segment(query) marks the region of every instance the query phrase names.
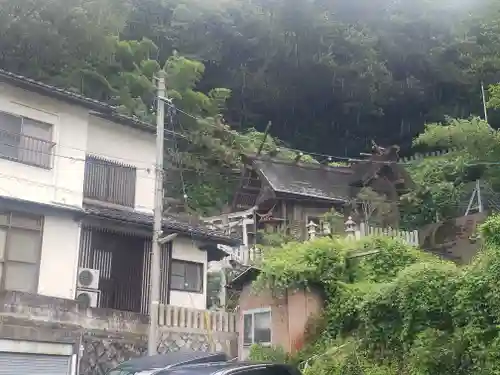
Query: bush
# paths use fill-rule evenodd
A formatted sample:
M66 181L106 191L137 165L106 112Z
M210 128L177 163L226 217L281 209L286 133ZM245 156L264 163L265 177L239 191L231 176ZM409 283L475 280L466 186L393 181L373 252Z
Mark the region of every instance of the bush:
M260 345L255 344L250 347L250 354L249 356L250 360L260 362L285 363L289 363L289 356L282 347L268 347Z
M322 238L304 243L291 242L270 251L255 287L272 287L276 290L311 285L323 287L327 298L324 313L317 319L315 331L321 333L307 336L307 343L299 353L289 357L279 348L253 348L253 358L282 362L307 364L304 369L304 375L481 375L500 373L500 214L489 218L480 228L484 246L472 265L460 268L398 241L386 238L368 238L361 241ZM368 250L377 250L376 254L352 260L353 253Z

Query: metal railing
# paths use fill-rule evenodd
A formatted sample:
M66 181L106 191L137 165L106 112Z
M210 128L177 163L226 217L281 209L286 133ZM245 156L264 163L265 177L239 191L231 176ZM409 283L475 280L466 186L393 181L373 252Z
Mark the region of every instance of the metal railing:
M11 160L25 164L39 167L47 169L51 169L53 166L53 151L55 144L54 142L35 137L30 136L23 134L14 134L0 129L0 158Z
M91 155L87 155L85 163L84 192L84 197L93 200L110 203L122 206L133 207L135 203L136 183L136 167L119 163Z

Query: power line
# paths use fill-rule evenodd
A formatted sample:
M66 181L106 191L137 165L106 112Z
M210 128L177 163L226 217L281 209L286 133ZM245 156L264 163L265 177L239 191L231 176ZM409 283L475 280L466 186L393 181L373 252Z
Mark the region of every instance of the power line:
M413 160L409 162L393 161L380 161L365 159L356 158L341 156L337 156L328 154L311 152L307 152L300 150L288 147L285 148L288 150L294 152L298 154L303 154L317 157L321 157L325 159L333 159L348 162L367 162L385 164L412 165L416 162L418 162L423 159ZM176 111L199 122L200 121L204 121L206 125L207 125L221 131L229 133L234 136L236 132L235 130L227 129L211 124L207 122L202 118L194 115L175 107L174 103L166 103L168 106L176 108ZM500 162L477 161L479 162L469 163L468 165L500 165Z

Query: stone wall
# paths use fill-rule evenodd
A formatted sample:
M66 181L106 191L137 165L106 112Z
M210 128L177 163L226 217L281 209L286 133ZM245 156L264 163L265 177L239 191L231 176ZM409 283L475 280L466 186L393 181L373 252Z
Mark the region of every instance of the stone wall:
M148 317L143 315L105 309L90 308L90 309L81 308L75 301L14 292L0 292L0 338L6 339L72 343L79 358L80 375L102 375L110 368L125 360L145 354L147 345ZM160 332L157 352L162 353L184 349L209 351L210 350L224 351L233 357L237 357L237 334L233 332L212 332L202 329L163 326L159 328Z

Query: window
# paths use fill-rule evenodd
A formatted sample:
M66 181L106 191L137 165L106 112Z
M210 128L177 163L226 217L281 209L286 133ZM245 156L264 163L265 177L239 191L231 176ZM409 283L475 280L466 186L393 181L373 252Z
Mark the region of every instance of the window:
M253 344L271 344L271 309L260 309L258 310L245 311L243 315L243 342L245 346L249 346Z
M173 259L171 266L171 289L174 290L191 292L198 293L203 293L203 264L199 263L184 261Z
M48 169L52 167L52 151L55 144L52 141L52 125L24 117L12 115L4 112L0 112L0 157Z
M36 293L37 289L42 235L42 228L43 218L38 216L32 216L15 213L0 213L0 285L1 289L25 292L30 293Z
M130 207L134 207L135 201L136 177L136 168L132 166L122 164L99 158L92 156L87 156L85 164L84 191L84 197L95 200Z

